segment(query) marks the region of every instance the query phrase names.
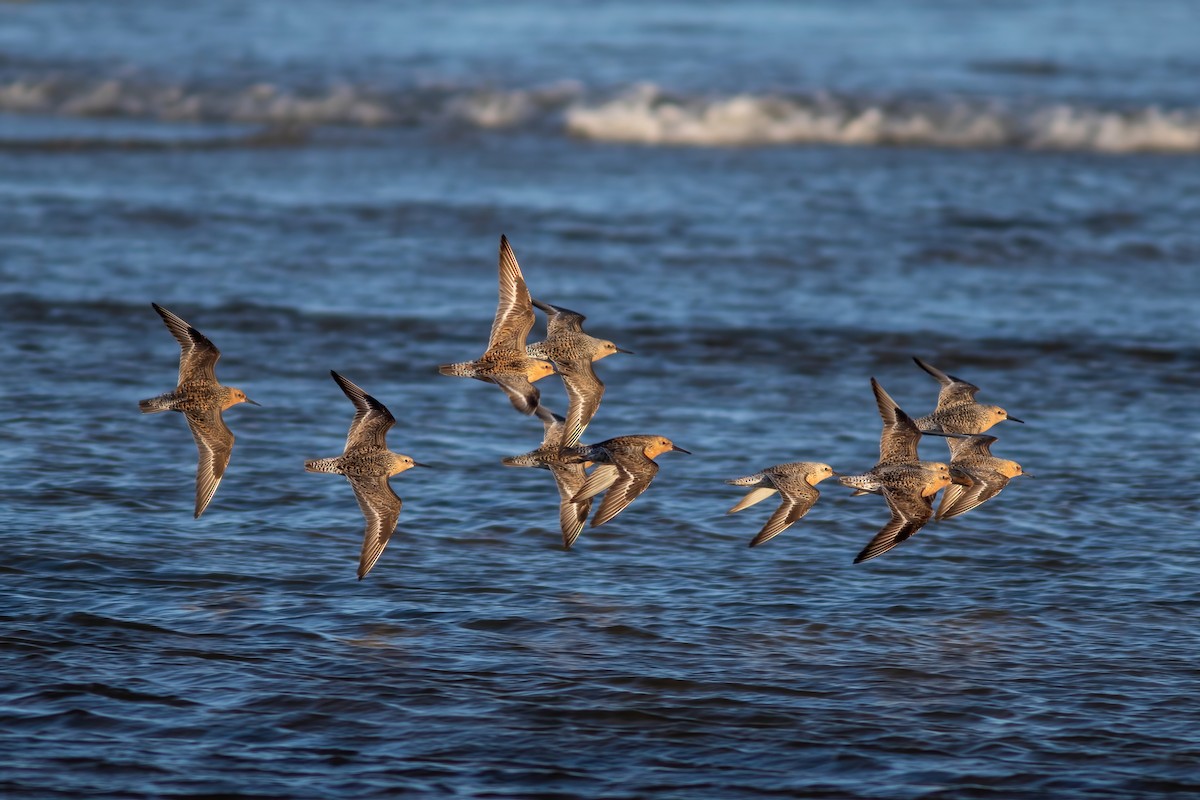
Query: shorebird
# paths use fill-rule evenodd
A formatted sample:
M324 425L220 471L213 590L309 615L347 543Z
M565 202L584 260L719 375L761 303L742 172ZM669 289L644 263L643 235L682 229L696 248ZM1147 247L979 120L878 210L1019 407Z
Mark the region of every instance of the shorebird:
M535 322L530 295L519 266L506 237L501 235L499 250L499 300L487 349L481 357L473 361L440 365L439 372L444 375L470 377L499 385L505 392L516 409L525 414L533 414L538 405L540 394L533 383L553 373L555 368L549 361L530 357L526 351L526 340Z
M888 551L920 530L933 516L932 497L951 482L949 467L945 463L920 461L917 454L917 442L922 434L912 419L901 409L873 377L871 383L883 425L880 441L880 459L876 465L861 475L838 477L839 482L856 490L855 494L876 493L883 495L891 512L891 519L856 557L853 563L859 563Z
M553 361L568 394L568 410L565 421L567 432L562 442L563 446L575 446L598 408L604 392L604 385L596 375L592 363L614 353L632 354L611 341L593 337L583 331L582 324L587 317L569 309L555 306L533 299L532 304L547 314L547 337L545 341L527 345L526 350L529 356Z
M562 451L562 442L566 428L564 418L540 405L535 412L544 424L544 436L542 444L537 449L521 455L502 459L502 463L507 466L543 468L551 472L556 482L560 496L559 516L564 548L569 549L580 534L592 505L592 498L576 501L572 499L583 486L586 480L586 468L591 462L568 461Z
M1011 478L1027 474L1017 462L992 456L990 450L991 444L997 437L981 434L962 439L948 439L951 452L950 467L952 482L943 495L935 517L939 521L966 513L995 496L1006 486Z
M428 466L414 461L411 457L388 451L385 436L395 423L395 418L384 405L347 379L331 369L330 375L354 405L356 412L349 429L342 456L305 461L305 471L344 475L350 482L365 520L364 537L357 574L361 581L378 560L396 528L402 502L389 485L388 478L415 466Z
M239 403L260 404L248 398L241 389L220 385L215 376L215 365L221 353L210 340L171 311L152 302L153 307L181 347L180 365L176 390L138 402L141 413L154 413L171 410L183 413L192 432L199 454L197 471L194 518L199 518L216 492L229 461L235 439L222 417L223 411Z
M816 502L820 495L815 485L826 478L838 475L828 464L816 462L794 462L772 466L750 476L729 480L725 483L737 486L755 487L727 512L731 514L760 502L778 491L782 502L761 530L748 544L751 548L774 537L803 517Z
M939 382L941 388L934 412L915 420L917 425L922 431L967 434L981 434L999 422L1007 420L1023 424L1023 420L1008 415L1006 410L998 406L977 403L974 398L980 387L943 372L917 357L912 357L915 363Z
M869 480L869 491L882 493L891 511L891 519L859 553L853 561L857 564L882 554L914 535L933 517L932 498L937 492L951 483L948 465L940 462L919 462L911 464L892 465L875 471ZM846 482L845 485L859 487L863 485L855 482ZM851 481L860 475L838 480Z
M607 490L602 502L592 519L591 526L596 527L612 519L646 490L659 469L654 457L669 451L690 452L673 444L668 438L654 435L633 435L612 438L592 445L582 445L564 449L564 457L580 463L591 461L597 465L583 486L572 499L575 503L587 500Z

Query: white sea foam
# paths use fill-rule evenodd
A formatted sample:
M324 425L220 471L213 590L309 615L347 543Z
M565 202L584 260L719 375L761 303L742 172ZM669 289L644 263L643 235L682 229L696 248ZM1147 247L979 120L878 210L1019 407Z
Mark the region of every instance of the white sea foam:
M335 86L315 93L303 93L267 83L257 83L236 90L192 89L174 85L150 85L113 78L89 81L54 75L35 79L18 79L0 85L0 111L54 114L66 116L105 116L154 119L165 121L211 121L282 125L342 125L373 126L393 124L397 121L396 109L385 99L351 86Z
M717 96L675 96L652 84L643 84L601 99L578 83L566 82L521 89L442 87L386 91L345 84L307 91L266 82L223 88L158 85L125 78L83 78L53 74L0 82L0 112L155 119L162 121L215 121L294 127L331 125L369 127L409 124L446 124L488 129L517 129L534 126L596 141L676 146L730 147L826 144L853 146L909 146L951 148L1021 148L1113 153L1147 152L1200 153L1200 108L1167 110L1155 106L1127 109L1109 109L1079 104L1012 105L998 100L870 98L827 95L744 94Z
M643 85L601 102L576 104L565 111L566 129L573 135L594 140L659 145L717 146L751 146L797 144L831 144L855 146L916 146L970 148L1010 147L1110 152L1200 152L1200 110L1165 111L1155 107L1120 111L1065 105L1011 111L1000 104L958 101L885 103L820 96L805 98L764 95L738 95L718 98L672 97L654 85Z

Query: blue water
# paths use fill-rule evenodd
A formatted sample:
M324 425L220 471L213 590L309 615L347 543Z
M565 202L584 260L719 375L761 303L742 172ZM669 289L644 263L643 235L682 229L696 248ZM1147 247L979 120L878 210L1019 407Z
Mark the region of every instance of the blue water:
M32 2L0 5L0 356L9 367L0 392L0 793L7 797L868 797L873 798L1148 797L1200 791L1197 511L1200 363L1200 99L1195 94L1197 13L1189 2L967 5L938 3L572 4L530 2L441 6L316 1L171 5ZM436 366L482 353L495 308L499 234L509 235L534 296L587 313L587 329L637 353L597 364L608 391L585 439L659 432L694 454L665 454L652 487L617 518L562 551L551 476L498 463L539 443L541 424L516 414L495 386L437 375ZM785 460L822 460L847 473L874 464L880 427L868 381L872 375L912 414L931 410L938 386L910 362L914 354L968 380L1027 424L1001 423L994 451L1032 472L971 514L928 527L884 557L853 567L852 558L888 518L883 502L826 482L810 515L770 543L747 549L773 502L726 516L743 491L721 482ZM218 377L264 404L225 413L237 440L229 470L205 516L191 519L196 451L182 418L138 415L136 401L172 388L179 351L149 302L172 308L222 348ZM391 479L404 504L397 534L366 581L354 580L363 521L345 480L303 472L302 460L339 452L353 411L327 371L343 372L394 411L391 448L434 466ZM554 378L539 383L549 408L566 410Z

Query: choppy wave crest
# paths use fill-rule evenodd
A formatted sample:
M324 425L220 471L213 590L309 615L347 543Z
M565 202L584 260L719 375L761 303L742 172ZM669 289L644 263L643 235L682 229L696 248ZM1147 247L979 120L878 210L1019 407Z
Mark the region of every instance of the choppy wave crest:
M57 74L0 81L0 112L81 117L107 117L149 119L165 122L216 122L298 127L309 126L332 126L373 127L458 122L481 128L502 128L523 124L560 110L582 91L576 84L562 83L530 89L507 90L424 87L397 91L344 84L307 90L262 81L241 87L190 87L179 85L160 85L140 80L111 78L91 80Z
M874 101L828 96L801 97L750 95L714 98L674 97L649 84L596 104L577 104L564 112L568 132L587 139L656 145L739 146L826 144L857 146L901 146L1046 149L1119 153L1142 152L1187 153L1200 152L1200 109L1164 110L1154 106L1128 110L1110 110L1065 104L1049 105L1020 110L1005 108L1002 104L959 101Z
M481 129L541 129L596 141L663 146L728 147L835 145L870 147L1005 148L1113 153L1200 153L1200 108L1168 109L1153 105L1121 109L1074 103L1017 105L998 100L871 98L826 94L743 94L728 96L676 95L650 83L611 93L597 93L571 81L538 87L507 89L452 86L416 87L398 91L342 84L309 91L263 82L239 87L189 87L115 78L87 79L48 75L0 80L0 112L75 117L112 117L174 122L218 122L294 128L329 126L362 127L445 125Z

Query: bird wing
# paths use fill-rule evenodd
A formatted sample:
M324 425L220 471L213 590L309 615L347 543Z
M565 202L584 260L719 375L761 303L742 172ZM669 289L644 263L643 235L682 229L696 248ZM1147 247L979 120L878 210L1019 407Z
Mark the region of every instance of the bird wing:
M997 441L997 437L986 434L973 434L958 438L946 438L952 461L968 460L991 457L990 447L993 442Z
M871 384L883 424L880 440L880 456L878 465L913 462L918 461L917 448L921 433L916 425L874 378L871 378Z
M559 515L564 547L569 549L578 537L585 523L593 502L591 497L581 500L573 499L586 482L587 478L583 464L553 464L549 467L559 489L560 501Z
M565 362L558 364L558 369L568 396L568 407L564 431L563 446L575 446L598 409L604 392L604 385L597 376L590 360Z
M230 458L235 438L230 430L224 422L219 410L214 410L208 413L188 412L185 415L195 441L199 454L196 478L195 518L199 518L210 502L220 483Z
M540 395L539 391L524 375L490 375L489 380L499 385L508 396L513 406L520 412L527 415L533 414L539 406Z
M386 477L348 476L365 520L364 537L357 574L361 581L378 560L395 530L403 502L391 488Z
M596 466L577 492L573 495L572 500L576 502L590 499L612 486L619 476L620 471L615 464L601 464Z
M972 402L980 387L943 372L917 357L912 357L918 366L936 379L942 387L939 394L935 413L953 405Z
M618 514L643 492L648 487L658 470L657 462L643 456L641 462L637 462L633 465L617 465L618 475L604 496L600 506L593 517L591 526L596 527L610 520Z
M543 440L539 450L551 450L563 447L563 433L565 429L565 419L560 415L539 404L533 413L542 421L544 430Z
M854 563L859 563L885 553L917 532L933 517L932 498L923 497L917 492L893 489L885 486L882 491L892 513L891 519L873 538L855 558Z
M534 324L535 318L528 289L519 266L506 237L502 235L500 240L499 257L499 296L497 309L491 332L488 349L503 349L525 353L526 339Z
M367 446L386 447L386 434L395 423L394 417L385 406L346 378L331 370L331 376L354 405L356 412L349 428L345 446L345 451Z
M936 516L939 521L963 514L977 507L998 494L1009 483L1009 478L1002 473L994 470L972 469L968 471L956 469L955 472L965 476L968 482L963 484L956 482L946 488Z
M732 514L756 504L766 499L774 494L778 491L774 486L768 485L753 488L726 513Z
M167 328L180 345L181 351L178 385L187 381L201 379L215 381L215 365L220 356L220 352L210 340L181 318L167 309L152 303L154 309L163 320Z
M819 497L819 492L805 481L806 492L801 486L780 488L782 502L761 530L748 545L753 547L769 540L785 530L805 515Z
M587 319L584 315L566 308L556 306L533 299L532 304L547 314L547 338L551 339L563 333L582 333L582 323Z

